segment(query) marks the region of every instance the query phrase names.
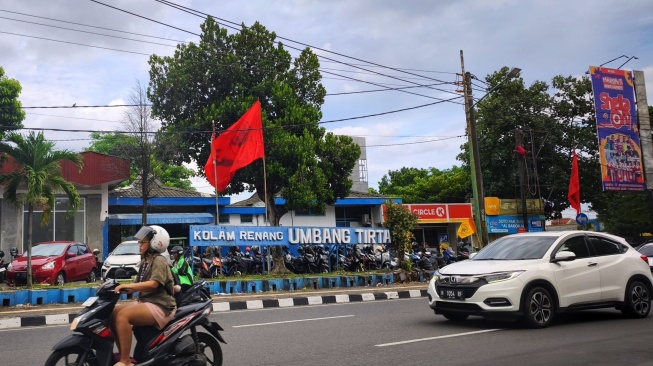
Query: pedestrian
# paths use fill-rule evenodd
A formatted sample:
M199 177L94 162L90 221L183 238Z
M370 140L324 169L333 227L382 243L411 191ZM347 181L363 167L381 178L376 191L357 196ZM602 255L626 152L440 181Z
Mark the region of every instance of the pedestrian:
M133 236L138 240L141 257L141 263L135 283L127 284L122 284L116 287L115 292L131 294L140 292L138 300L125 304L116 305L113 311L111 328L121 359L113 366L133 366L130 356L132 341L132 326L154 326L160 330L174 317L176 310L176 303L173 293L174 282L172 273L167 261L161 254L167 249L170 239L166 230L161 227L152 225L153 226L144 226Z
M171 268L173 274L176 275L179 280L179 284L182 292L185 291L192 286L193 282L193 277L192 270L185 257L183 254L184 249L180 246L174 246L170 252L173 257L173 262Z

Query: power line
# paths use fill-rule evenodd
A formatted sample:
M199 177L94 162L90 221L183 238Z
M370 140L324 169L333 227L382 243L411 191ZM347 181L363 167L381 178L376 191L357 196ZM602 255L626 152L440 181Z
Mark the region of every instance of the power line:
M65 41L47 38L43 37L33 36L15 33L10 32L0 31L0 33L24 37L50 41L68 44L78 45L83 46L95 48L120 52L141 55L150 56L150 54L143 53L139 52L122 50L113 48L97 46L79 43L75 42Z
M122 123L122 121L108 120L100 119L96 119L77 117L66 116L54 115L45 114L33 113L30 112L25 114L43 116L59 118L68 119L86 120L93 121L107 122L114 123Z

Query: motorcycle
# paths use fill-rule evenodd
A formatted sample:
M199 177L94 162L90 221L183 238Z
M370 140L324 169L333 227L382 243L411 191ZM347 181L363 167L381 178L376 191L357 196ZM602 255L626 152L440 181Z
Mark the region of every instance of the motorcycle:
M6 267L8 264L4 262L4 258L3 260L5 254L4 251L0 250L0 283L2 283L5 281L6 275Z
M140 327L134 326L133 329L136 340L136 345L133 356L139 366L156 365L189 366L222 365L223 360L220 342L226 344L219 331L224 331L217 322L210 322L208 317L212 309L212 301L208 292L204 287L204 281L197 281L186 291L176 295L178 307L175 316L161 331L152 326ZM115 364L113 351L114 339L110 327L112 311L121 295L114 292L119 283L113 279L109 279L96 290L97 297L91 297L83 304L84 308L72 322L70 328L74 333L60 341L52 348L53 352L46 361L45 366L54 366L63 360L66 365L85 365L108 366ZM201 327L206 331L198 331Z

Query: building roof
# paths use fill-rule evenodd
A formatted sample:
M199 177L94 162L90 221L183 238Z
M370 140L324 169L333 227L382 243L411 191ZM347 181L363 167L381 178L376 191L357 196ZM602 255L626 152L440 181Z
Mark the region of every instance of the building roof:
M229 207L241 207L264 206L263 202L260 199L255 191L250 197L244 200L230 204ZM351 191L349 195L344 199L379 199L383 200L393 198L386 196L372 193L364 192ZM279 195L277 195L276 199L284 199ZM338 199L338 203L343 203L343 200Z
M555 219L551 220L550 226L560 226L571 225L575 225L577 224L575 220L571 218L562 218L558 219Z
M158 180L154 179L150 184L150 198L159 197L214 197L214 195L197 191L165 186ZM132 182L131 186L117 188L108 193L110 197L131 197L138 198L142 197L142 179L140 175Z

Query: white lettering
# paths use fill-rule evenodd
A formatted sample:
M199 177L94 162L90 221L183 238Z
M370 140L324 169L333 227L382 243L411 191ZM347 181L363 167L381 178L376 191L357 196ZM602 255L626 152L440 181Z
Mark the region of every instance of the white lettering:
M319 228L313 228L312 231L312 243L315 244L319 244L322 242L321 237L321 232Z
M196 231L194 232L193 233L193 240L198 241L202 240L201 239L201 232Z
M210 238L210 232L208 231L202 231L202 240L209 240Z
M298 244L299 240L300 239L293 234L296 234L297 229L293 230L294 229L290 228L288 230L288 239L290 244Z
M239 236L240 240L246 240L246 238L247 232L245 231L240 231L239 234L240 234Z

